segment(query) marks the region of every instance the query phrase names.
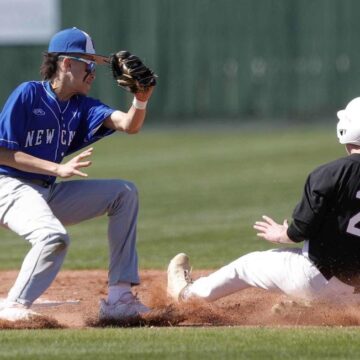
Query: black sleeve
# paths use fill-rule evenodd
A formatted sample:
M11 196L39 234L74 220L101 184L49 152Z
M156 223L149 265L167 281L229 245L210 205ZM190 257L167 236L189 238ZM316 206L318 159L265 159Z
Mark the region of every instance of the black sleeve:
M307 240L307 238L305 234L307 233L307 224L299 221L297 220L293 220L291 224L289 226L287 230L287 234L290 239L295 242L301 242L305 240Z
M300 242L316 236L322 224L327 213L328 213L334 188L333 177L327 167L320 167L310 174L306 181L302 198L293 211L293 220L288 229L287 233L290 239L296 242Z

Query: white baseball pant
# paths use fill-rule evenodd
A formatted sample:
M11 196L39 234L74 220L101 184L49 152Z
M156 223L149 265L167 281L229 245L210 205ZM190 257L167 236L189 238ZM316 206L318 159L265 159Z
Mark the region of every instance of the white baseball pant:
M207 301L213 301L249 287L254 287L274 291L279 291L292 297L309 300L324 299L332 301L342 301L345 299L359 301L359 294L353 295L354 288L342 282L334 277L328 281L320 272L308 257L306 251L307 243L303 250L299 248L284 248L265 251L253 252L243 256L206 277L202 277L196 280L189 286L185 289L184 298L187 299L193 297L201 298Z
M25 258L15 283L8 294L8 300L17 302L29 306L48 288L58 273L65 257L70 240L64 226L73 224L102 215L107 214L109 218L108 231L109 253L109 285L114 285L120 282L127 282L133 284L139 284L136 245L136 228L138 209L138 195L136 187L130 182L119 180L81 180L61 182L46 188L21 179L4 176L0 176L0 224L10 229L31 243L32 247Z

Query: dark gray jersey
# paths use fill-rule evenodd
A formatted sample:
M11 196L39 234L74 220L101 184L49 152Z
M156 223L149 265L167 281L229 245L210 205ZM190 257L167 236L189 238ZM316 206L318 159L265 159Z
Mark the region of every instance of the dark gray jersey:
M305 240L309 240L309 256L324 275L328 278L335 276L346 283L354 285L358 282L356 278L360 276L360 154L354 154L323 165L313 171L309 176L306 182L302 198L294 210L293 215L293 220L288 229L288 236L294 241L299 242Z

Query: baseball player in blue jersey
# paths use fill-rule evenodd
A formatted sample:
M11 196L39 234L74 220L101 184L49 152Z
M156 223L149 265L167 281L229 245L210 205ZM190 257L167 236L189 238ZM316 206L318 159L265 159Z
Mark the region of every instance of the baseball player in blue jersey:
M144 123L147 102L151 95L153 87L135 94L133 103L127 112L113 109L99 101L87 96L95 77L96 64L105 64L109 58L96 54L90 35L76 28L62 30L53 36L41 67L41 73L44 81L30 81L19 85L7 99L0 116L0 223L30 242L32 246L25 258L15 283L9 292L6 303L0 311L0 318L10 321L28 319L39 315L30 309L31 305L51 284L61 267L70 242L65 226L106 214L109 218L108 233L110 251L109 268L109 286L108 299L100 301L100 318L121 318L149 311L131 292L131 286L139 283L136 247L136 230L138 206L137 189L133 183L122 180L75 180L55 183L56 178L87 177L82 169L91 165L89 158L93 150L89 145L117 131L136 134ZM63 157L86 147L81 153L62 164Z
M168 268L168 294L176 301L198 298L208 301L213 301L246 288L253 287L282 292L293 297L308 300L318 299L339 302L360 302L360 182L360 98L356 98L349 103L344 110L338 112L337 134L340 143L345 145L348 155L323 165L311 172L306 181L302 198L294 209L292 221L289 226L286 220L279 225L272 218L265 216L254 224L258 236L270 242L282 245L304 242L303 248L287 247L265 251L252 252L241 257L207 276L198 279L192 282L190 278L190 267L188 255L181 253L177 255L170 261Z

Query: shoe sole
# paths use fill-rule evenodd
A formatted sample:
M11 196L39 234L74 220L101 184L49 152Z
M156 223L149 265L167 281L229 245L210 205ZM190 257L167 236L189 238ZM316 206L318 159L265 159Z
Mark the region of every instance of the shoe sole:
M191 270L189 262L189 258L187 254L183 253L178 253L170 262L167 270L167 274L168 284L170 283L169 278L173 268L177 267L181 267L185 270L189 271ZM168 285L167 288L167 295L172 299L178 302L180 301L180 298L181 290L179 291L173 292ZM175 297L174 293L178 294ZM184 287L187 285L186 283Z

